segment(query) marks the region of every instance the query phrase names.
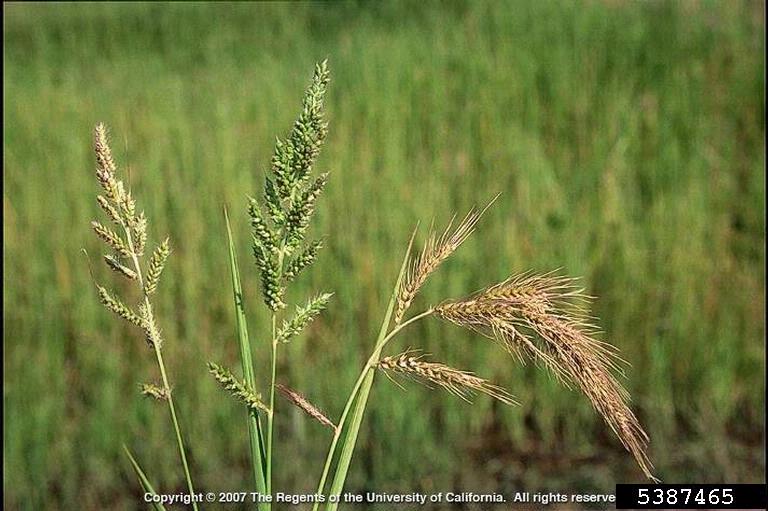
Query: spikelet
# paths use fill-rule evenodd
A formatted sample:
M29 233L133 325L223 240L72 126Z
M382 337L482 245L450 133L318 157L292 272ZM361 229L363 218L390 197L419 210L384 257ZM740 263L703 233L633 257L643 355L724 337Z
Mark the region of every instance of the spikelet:
M261 209L255 198L249 198L248 212L251 219L251 223L254 242L259 244L266 252L274 252L277 248L275 240L275 236L269 228L262 214Z
M249 408L253 410L261 410L271 414L269 407L261 401L261 396L254 391L245 381L240 381L228 370L210 361L208 364L209 371L220 384L224 390L228 391L236 398L242 402Z
M91 225L95 233L108 245L123 257L131 257L131 252L128 246L118 234L96 221L92 221Z
M104 259L108 267L114 271L131 280L137 280L137 273L133 270L127 267L120 262L119 259L111 255L103 255Z
M587 397L627 450L631 453L646 476L653 481L652 466L647 454L648 437L628 404L629 395L617 380L612 371L620 372L623 361L617 354L616 348L593 337L595 330L582 304L587 298L574 284L574 280L556 276L551 273L542 275L524 274L490 287L464 300L445 302L435 307L435 314L443 319L478 332L496 340L508 350L522 358L530 358L545 364L566 386L574 385Z
M280 282L280 276L276 262L272 255L265 250L254 237L254 242L252 248L256 264L260 272L263 299L265 303L272 311L276 311L286 307L283 299L284 289Z
M385 357L379 360L378 367L383 370L403 374L426 384L434 384L469 402L473 392L483 393L508 405L514 405L518 404L513 397L506 390L468 372L459 370L440 363L428 362L424 360L424 355L419 355L412 349L395 356Z
M395 315L395 324L400 323L405 313L419 290L431 273L459 247L473 232L478 221L484 213L496 199L495 197L484 209L478 212L471 210L455 229L451 230L455 217L451 221L441 236L437 237L435 233L431 232L422 251L410 264L404 281L398 293Z
M302 307L297 307L295 315L288 321L284 320L281 328L278 333L276 338L278 342L288 342L290 338L300 333L327 305L332 295L331 293L322 293L308 302L306 306Z
M153 383L141 383L140 386L140 390L142 394L146 397L151 397L157 400L168 400L170 394L170 390L166 388Z
M335 431L338 427L329 419L315 406L304 397L291 389L277 382L276 387L285 398L300 409L309 416L326 426L329 427Z
M146 295L149 295L155 292L161 275L166 261L170 253L169 239L167 237L154 251L150 259L149 266L147 270L145 286L144 290Z
M301 272L305 268L311 265L315 260L319 251L323 244L322 240L316 240L310 244L307 248L290 261L286 267L283 274L284 278L289 282L293 281Z
M104 287L97 285L98 292L101 303L109 310L131 323L138 326L142 326L142 321L140 317L118 299L112 296Z

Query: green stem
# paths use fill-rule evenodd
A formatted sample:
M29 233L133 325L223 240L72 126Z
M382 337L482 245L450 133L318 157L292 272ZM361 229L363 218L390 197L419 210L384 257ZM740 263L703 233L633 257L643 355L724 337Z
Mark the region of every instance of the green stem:
M165 390L167 395L167 401L175 432L178 447L183 467L188 488L190 495L194 495L195 492L188 464L185 450L180 427L176 413L170 385L168 380L163 358L159 345L155 342L153 345L163 384ZM122 224L131 253L132 260L135 268L141 290L144 292L144 284L143 276L131 235L130 229L124 224ZM154 323L153 311L148 296L144 293L144 300L150 322ZM199 510L197 504L193 499L192 505L195 511Z
M273 312L272 317L272 346L271 369L270 400L270 412L268 416L268 429L266 459L266 483L267 493L271 495L272 457L273 436L274 422L275 394L276 373L277 361L277 345L276 316Z
M379 357L381 349L389 336L386 335L390 322L399 289L405 272L416 231L414 230L404 257L379 333L374 351L371 356L363 371L362 380L358 392L362 392L357 402L353 420L344 442L329 494L333 495L340 494L344 484L351 460L367 398L373 378L373 372L370 365ZM328 503L327 509L334 510L338 507L338 503ZM331 449L335 450L336 442L334 442ZM329 457L333 457L333 452L329 452ZM355 397L351 396L348 405ZM341 424L337 430L341 431Z
M173 424L181 458L190 495L194 495L195 493L187 460L180 428L175 409L174 403L170 389L162 356L160 349L155 344L155 351L163 382L164 388L168 390L167 395L167 400ZM198 509L196 502L192 501L193 509L196 510Z
M408 325L432 314L433 309L431 308L426 311L418 315L413 317L399 325L394 329L375 347L374 352L367 362L360 374L346 402L343 412L339 421L326 458L322 474L317 489L316 494L321 495L324 489L328 473L334 457L336 448L349 412L360 388L369 370L378 359L374 354L379 353L386 343L404 328ZM316 502L313 507L313 511L317 511L320 502Z
M274 429L275 403L278 340L277 339L277 312L273 311L271 319L272 331L271 381L270 388L270 412L268 418L268 429L266 459L266 482L267 494L271 495L272 491L272 460ZM282 278L284 260L285 254L285 238L282 238L278 252L278 271L277 278L279 282Z

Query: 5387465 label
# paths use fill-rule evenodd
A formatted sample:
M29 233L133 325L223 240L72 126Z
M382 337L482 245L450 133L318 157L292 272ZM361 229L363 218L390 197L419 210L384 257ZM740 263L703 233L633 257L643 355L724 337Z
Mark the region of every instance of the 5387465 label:
M767 501L766 484L616 484L616 509L766 509Z

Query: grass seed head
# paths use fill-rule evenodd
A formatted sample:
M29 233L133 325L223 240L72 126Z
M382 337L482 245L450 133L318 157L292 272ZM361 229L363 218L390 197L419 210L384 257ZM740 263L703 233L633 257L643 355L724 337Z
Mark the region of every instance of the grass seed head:
M167 237L154 251L150 259L149 266L147 270L145 285L145 293L149 295L155 292L166 261L170 253L169 239Z
M652 465L646 453L648 438L628 404L629 396L611 371L621 372L621 361L614 346L596 340L592 335L595 331L583 305L587 298L571 279L556 276L551 273L542 275L524 274L485 289L467 299L445 302L435 307L435 314L443 319L478 332L499 342L509 351L521 358L530 358L544 364L566 385L575 386L584 393L625 447L634 457L646 476L653 481Z
M480 392L498 400L503 403L509 405L517 404L513 396L501 387L492 384L486 380L476 376L471 373L453 368L444 364L426 361L417 351L410 350L395 356L381 358L378 363L378 367L386 371L403 374L414 378L423 383L434 384L467 401L468 401L474 392Z
M300 409L309 416L326 426L329 427L335 431L338 427L321 412L318 408L308 401L305 397L284 385L277 383L276 387L287 400Z
M255 410L261 410L271 414L269 407L261 401L261 396L257 393L244 381L238 379L227 369L210 361L208 364L209 371L220 385L234 397L242 402L249 408Z
M108 309L117 315L131 323L137 326L142 326L142 319L127 306L118 299L114 297L103 287L96 285L101 303Z
M92 221L91 224L92 228L96 234L101 239L121 256L128 258L132 256L132 252L127 244L119 235L109 228L96 221Z
M495 200L495 197L482 211L471 210L455 229L451 230L455 217L451 221L439 238L434 231L429 234L427 241L422 251L410 264L404 281L398 293L395 315L395 323L400 323L406 311L420 289L427 279L438 267L444 261L471 235L482 215Z
M151 397L157 400L163 401L164 400L168 400L170 395L170 390L166 388L153 383L141 383L140 386L140 390L142 394L146 397Z

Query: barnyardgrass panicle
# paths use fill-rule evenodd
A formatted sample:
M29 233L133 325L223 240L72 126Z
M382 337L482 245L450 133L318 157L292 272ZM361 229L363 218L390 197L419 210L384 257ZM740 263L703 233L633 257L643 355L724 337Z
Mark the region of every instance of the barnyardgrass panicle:
M557 276L553 273L539 274L524 273L489 287L466 299L443 302L433 309L437 316L460 326L466 327L495 340L522 360L529 358L544 364L567 386L575 386L585 395L625 447L633 456L646 476L653 481L652 465L646 451L649 439L635 415L628 405L629 395L616 378L614 372L621 373L623 362L614 346L594 338L595 330L584 304L590 299L575 283L575 279Z
M297 335L318 315L326 308L329 301L333 293L322 293L313 298L304 306L298 306L294 315L290 320L284 320L280 329L277 334L276 338L278 342L288 342L292 337Z
M152 294L156 291L158 283L167 259L170 254L170 242L168 238L165 238L163 242L155 248L152 254L147 271L144 289L146 295Z
M96 285L101 303L110 311L131 323L137 326L142 326L143 322L139 315L137 314L121 301L110 294L104 286Z
M127 242L122 239L116 232L97 221L93 220L91 224L93 230L99 238L100 238L117 253L121 256L128 258L132 256L132 253Z
M108 267L117 273L121 275L130 280L137 280L137 273L133 270L124 265L118 258L112 255L106 254L103 257Z
M444 261L473 233L476 225L486 210L491 206L498 196L480 211L472 209L464 218L455 229L451 229L456 218L454 217L439 237L435 232L431 231L420 254L413 259L409 264L405 279L398 293L395 315L395 324L400 323L403 317L419 290L428 278L438 267Z
M323 173L311 181L311 172L327 134L327 124L324 120L323 103L329 80L328 66L326 61L316 65L312 81L305 93L302 104L302 111L285 139L277 138L271 162L271 175L265 177L263 205L251 197L248 201L248 210L252 228L252 248L256 265L260 272L263 300L274 313L284 308L285 283L293 281L299 273L314 262L322 243L313 242L303 246L307 230L319 196L326 185L328 173Z
M304 250L288 262L284 271L284 276L286 281L290 282L296 279L303 269L311 265L315 260L320 249L323 245L323 240L315 240L308 245Z
M162 401L168 400L170 393L169 389L163 387L154 383L141 383L140 386L140 391L143 396L153 398L157 400Z
M486 380L477 376L470 372L459 370L441 363L425 361L425 355L416 350L408 350L398 355L381 358L378 362L378 367L386 372L399 373L427 385L433 384L442 388L468 402L475 392L483 393L508 405L514 405L518 404L512 395L502 387L492 384Z
M337 427L333 422L314 405L303 396L297 392L284 385L277 383L276 387L286 399L305 413L312 418L316 420L321 424L326 426L336 431Z
M271 413L269 408L262 400L260 394L256 393L246 382L238 379L227 369L213 362L208 362L209 371L220 385L234 397L251 409L263 411L267 413Z

